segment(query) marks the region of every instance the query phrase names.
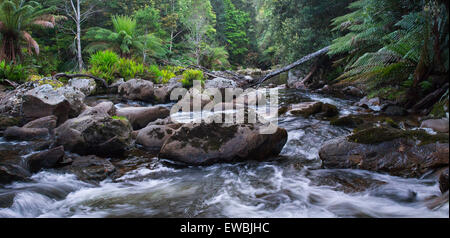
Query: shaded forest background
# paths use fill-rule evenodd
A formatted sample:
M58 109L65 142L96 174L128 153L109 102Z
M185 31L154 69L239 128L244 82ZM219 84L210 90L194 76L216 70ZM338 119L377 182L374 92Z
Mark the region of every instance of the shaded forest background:
M326 57L302 66L307 74L318 64L329 63L325 80L330 84L357 85L372 95L403 102L411 108L418 97L423 97L440 89L445 89L431 101L435 102L449 95L445 77L448 71L448 2L443 0L329 0L110 0L106 1L92 0L0 0L0 36L2 77L22 82L32 77L52 75L59 72L71 72L86 71L112 81L118 77L128 78L140 75L162 84L177 74L177 67L197 65L213 70L248 68L270 69L291 63L305 55L329 45L331 50ZM121 65L113 72L107 71L117 61ZM21 11L25 6L31 6L25 10Z

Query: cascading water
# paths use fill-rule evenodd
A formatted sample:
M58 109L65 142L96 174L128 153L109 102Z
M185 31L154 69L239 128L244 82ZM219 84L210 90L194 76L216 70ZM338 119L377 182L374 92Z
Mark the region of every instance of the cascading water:
M32 176L30 181L13 183L0 187L0 217L449 217L449 204L433 209L429 209L426 202L429 197L440 195L439 186L434 180L424 179L408 179L359 170L320 169L321 162L318 156L318 151L322 143L338 136L349 134L350 130L329 125L327 121L283 115L278 124L288 130L288 141L280 155L265 162L248 162L196 167L184 167L156 158L141 164L118 179L103 181L95 185L78 180L76 176L55 170L46 170ZM337 105L343 114L350 114L354 109L348 101L324 97L320 95L288 90L280 95L280 104L311 100L318 100ZM18 156L23 158L32 152L27 143L7 142L0 138L0 151L17 151ZM131 161L137 158L126 158Z

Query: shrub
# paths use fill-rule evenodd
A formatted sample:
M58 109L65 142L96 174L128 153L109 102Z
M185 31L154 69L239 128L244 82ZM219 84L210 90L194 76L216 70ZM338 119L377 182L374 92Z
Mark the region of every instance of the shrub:
M3 79L7 79L11 81L18 82L25 82L29 75L27 68L19 64L15 65L13 64L9 64L4 61L0 61L0 81L3 81Z
M117 71L117 65L119 61L119 56L115 53L111 51L100 51L90 56L89 60L90 66L91 64L91 68L89 71L91 74L97 77L105 79L107 82L111 82L114 80L116 71Z
M139 64L137 63L133 60L132 59L120 58L118 64L117 71L120 76L120 77L124 78L125 81L135 77L138 76L143 75L144 71L144 67L143 64Z
M183 87L191 87L193 86L193 82L194 80L198 80L201 81L202 85L204 82L204 76L202 71L198 70L187 70L183 72L183 78L181 81Z
M163 76L162 73L157 65L152 65L148 67L147 67L145 71L145 74L144 79L149 80L151 80L157 83L161 81Z
M167 70L162 70L161 73L162 75L161 80L157 80L154 82L159 83L165 84L167 83L173 78L177 76L172 72Z

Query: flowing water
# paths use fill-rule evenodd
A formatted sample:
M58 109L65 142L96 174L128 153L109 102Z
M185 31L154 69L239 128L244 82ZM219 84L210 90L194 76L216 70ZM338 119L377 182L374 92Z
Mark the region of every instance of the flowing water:
M265 162L248 162L200 167L183 167L157 158L153 158L137 165L135 169L115 180L105 180L98 184L92 184L81 181L74 175L52 170L43 171L32 176L29 182L15 182L0 188L0 217L449 217L449 204L433 209L427 208L427 200L431 197L440 195L438 184L432 179L408 179L360 170L335 170L321 169L318 151L322 143L335 137L349 134L351 130L332 126L326 121L285 115L279 118L279 125L288 130L288 141L280 155ZM349 114L355 110L349 101L324 97L320 95L297 91L287 91L281 92L280 103L285 104L303 101L316 100L334 104L340 109L342 114ZM14 150L23 158L33 151L26 142L7 142L0 138L0 151ZM126 158L131 161L137 158Z

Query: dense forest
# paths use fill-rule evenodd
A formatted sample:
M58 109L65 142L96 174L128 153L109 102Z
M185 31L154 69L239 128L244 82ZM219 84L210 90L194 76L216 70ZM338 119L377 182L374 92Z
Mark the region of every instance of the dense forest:
M449 2L441 0L0 0L0 217L358 217L448 217L449 205L449 17Z
M378 96L407 103L418 96L424 96L443 86L445 75L448 71L448 3L444 1L414 0L360 0L356 1L282 0L277 1L263 0L166 0L102 1L80 0L22 1L2 0L1 4L0 27L0 41L1 77L22 83L31 77L52 75L59 72L85 71L110 81L117 77L130 78L138 76L149 79L166 81L173 76L176 66L199 65L212 70L247 68L269 69L290 63L303 56L326 46L332 45L327 57L314 64L320 64L332 60L325 76L327 83L354 84L369 92L370 96ZM315 67L313 62L304 67L305 74ZM117 69L112 70L107 64L118 61Z

